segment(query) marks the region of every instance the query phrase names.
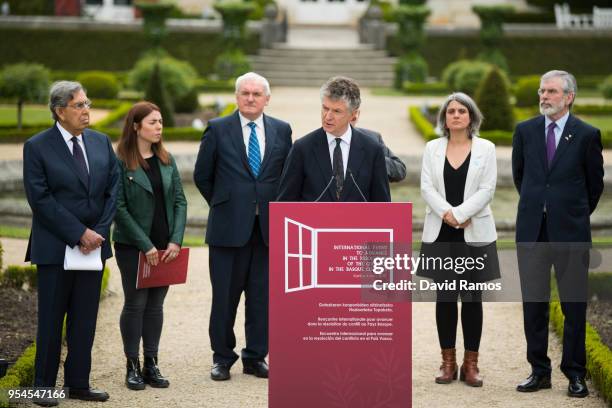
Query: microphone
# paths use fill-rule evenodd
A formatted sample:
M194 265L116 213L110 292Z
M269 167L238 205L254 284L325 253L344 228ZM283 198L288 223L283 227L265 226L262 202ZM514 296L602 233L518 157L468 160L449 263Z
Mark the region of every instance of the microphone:
M364 195L356 181L350 168L347 169L347 170L354 184L355 185L364 201L365 202L367 202L368 201Z
M318 202L329 188L331 184L334 179L334 176L332 175L327 185L324 189L320 195L314 202Z

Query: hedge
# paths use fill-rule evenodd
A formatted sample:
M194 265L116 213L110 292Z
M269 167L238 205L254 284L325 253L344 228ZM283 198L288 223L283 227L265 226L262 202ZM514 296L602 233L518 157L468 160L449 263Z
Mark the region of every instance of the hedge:
M34 342L26 349L13 366L9 368L5 376L0 379L0 390L11 388L26 387L31 387L34 379L34 367L36 351L36 345ZM105 267L102 278L101 293L104 294L108 285L110 275L110 271L108 267ZM0 392L0 408L8 408L9 406L7 399L7 395L3 392ZM15 268L23 268L19 266L9 266ZM63 331L65 334L65 325Z
M53 70L79 71L84 70L129 71L143 52L149 49L150 44L142 31L122 31L118 26L111 31L80 28L76 30L41 28L0 27L0 55L2 55L2 65L25 61L40 63ZM174 57L190 62L201 75L212 74L214 61L226 48L220 33L194 32L176 32L170 31L162 42L162 46ZM259 46L259 35L252 32L243 44L246 54L255 54Z
M426 141L434 139L438 137L434 130L434 126L429 121L423 114L420 107L412 106L409 109L409 118L415 126L417 130ZM513 131L493 130L479 132L481 137L487 139L500 146L512 146ZM602 143L604 148L612 148L612 130L602 131ZM523 117L526 111L524 108L519 111L518 117ZM584 109L586 110L592 109L594 107L588 107ZM581 109L573 109L576 111L581 111ZM609 108L601 108L602 111ZM587 114L583 112L578 112L581 114Z
M612 402L612 350L602 342L600 337L596 330L587 322L586 327L586 347L587 361L586 368L594 384L603 397L608 403ZM555 331L559 337L563 337L563 332L564 318L558 298L558 294L553 289L553 296L558 300L550 302L550 319ZM595 274L589 274L589 290L595 288L596 282L592 282L593 278L597 276L596 280L606 280L608 283L607 288L612 280L612 274L608 273L597 273ZM553 278L551 286L556 287L556 283Z
M595 33L589 34L583 32L572 35L564 32L558 34L513 36L506 35L500 42L499 48L505 56L509 65L510 75L523 75L542 74L552 69L559 69L566 70L579 77L586 75L608 75L612 58L612 35ZM422 53L429 66L429 74L439 77L443 69L450 63L460 59L475 58L482 50L478 30L465 34L458 31L429 33ZM398 38L390 34L387 38L387 50L394 56L400 55L401 49ZM579 86L585 86L579 81ZM560 44L552 47L551 44Z

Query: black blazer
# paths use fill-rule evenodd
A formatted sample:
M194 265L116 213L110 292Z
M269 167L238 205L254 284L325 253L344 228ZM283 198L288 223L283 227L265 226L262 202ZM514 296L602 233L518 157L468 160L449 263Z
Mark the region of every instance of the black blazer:
M338 201L335 195L335 181L330 182L332 178L332 165L325 131L320 128L296 141L287 159L280 183L278 201L314 201L325 191L323 195L319 201ZM339 201L346 202L363 202L362 192L367 202L391 202L389 186L382 146L374 139L353 128L347 168L343 190ZM355 181L360 188L356 188Z
M66 245L77 245L86 228L91 228L106 239L102 247L102 260L112 257L110 245L110 227L116 211L116 198L119 172L116 158L110 141L106 135L87 129L82 132L89 168L89 181L87 185L78 175L75 161L57 126L53 126L27 140L24 145L23 160L23 177L26 196L33 214L30 238L25 260L36 264L63 264Z
M403 180L406 176L406 166L399 157L396 156L385 144L380 133L372 130L358 127L356 129L377 141L382 146L385 159L387 173L389 182L398 182Z
M603 164L601 134L599 130L587 124L570 114L567 121L550 168L547 164L545 138L545 117L541 116L528 120L517 125L513 138L512 165L514 183L520 195L518 207L516 227L516 242L536 242L540 229L545 204L547 216L547 230L550 242L591 242L590 215L595 209L603 190Z
M194 182L210 207L206 236L206 243L217 246L236 247L245 246L251 235L255 218L256 206L259 210L259 221L264 241L268 243L268 230L269 202L275 199L282 168L292 144L292 130L288 123L266 115L263 116L265 135L265 150L258 177L254 177L249 166L238 111L231 115L211 120L204 133L194 170Z

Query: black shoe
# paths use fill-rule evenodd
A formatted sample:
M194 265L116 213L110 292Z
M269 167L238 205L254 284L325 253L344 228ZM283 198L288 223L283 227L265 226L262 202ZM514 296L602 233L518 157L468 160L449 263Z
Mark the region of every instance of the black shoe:
M217 381L222 381L230 379L230 368L228 365L220 363L214 363L211 370L211 379Z
M68 394L68 398L73 399L88 401L94 401L103 402L109 399L109 395L107 392L91 388L83 388L85 389L77 388L69 388Z
M529 377L517 386L516 390L520 392L533 392L537 391L541 389L551 389L551 379L550 375L546 376L532 373Z
M157 362L158 362L157 357L145 357L143 366L142 375L144 382L154 388L165 388L169 387L169 382L160 372Z
M57 398L47 397L44 397L40 398L33 398L32 401L35 404L42 407L51 407L58 406L59 402Z
M260 378L268 378L269 370L268 365L264 360L250 361L249 362L243 361L243 373L253 375Z
M125 381L127 388L133 390L145 390L145 383L142 376L139 359L127 358L127 369Z
M569 380L568 390L567 395L571 397L583 398L589 395L589 391L586 384L585 379L581 377L574 377Z

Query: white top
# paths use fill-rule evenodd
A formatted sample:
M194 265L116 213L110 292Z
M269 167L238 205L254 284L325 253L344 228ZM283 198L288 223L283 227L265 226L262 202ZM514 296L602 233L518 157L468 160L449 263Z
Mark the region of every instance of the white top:
M569 110L567 113L555 122L556 125L554 129L555 137L555 144L557 148L565 126L569 116ZM545 142L546 144L546 139L548 131L548 127L553 121L547 116L545 116L545 127L544 132Z
M345 178L348 164L348 160L350 148L350 145L352 137L352 133L351 126L348 126L346 131L343 135L339 137L341 140L340 146L342 154L343 165L344 173ZM332 170L333 168L333 153L336 146L336 141L337 137L331 134L326 132L331 163L332 163Z
M71 154L73 154L73 143L71 139L74 137L71 133L61 126L59 122L55 122L66 143ZM89 167L88 160L82 134L76 135L76 137L83 153L85 160L88 172L89 172Z
M247 125L253 121L256 125L255 131L257 135L257 139L259 143L260 155L261 161L263 161L265 148L265 131L263 121L263 115L261 115L256 119L252 121L244 117L239 111L239 116L243 133L243 139L245 146L247 156L248 158L248 150L251 128Z

